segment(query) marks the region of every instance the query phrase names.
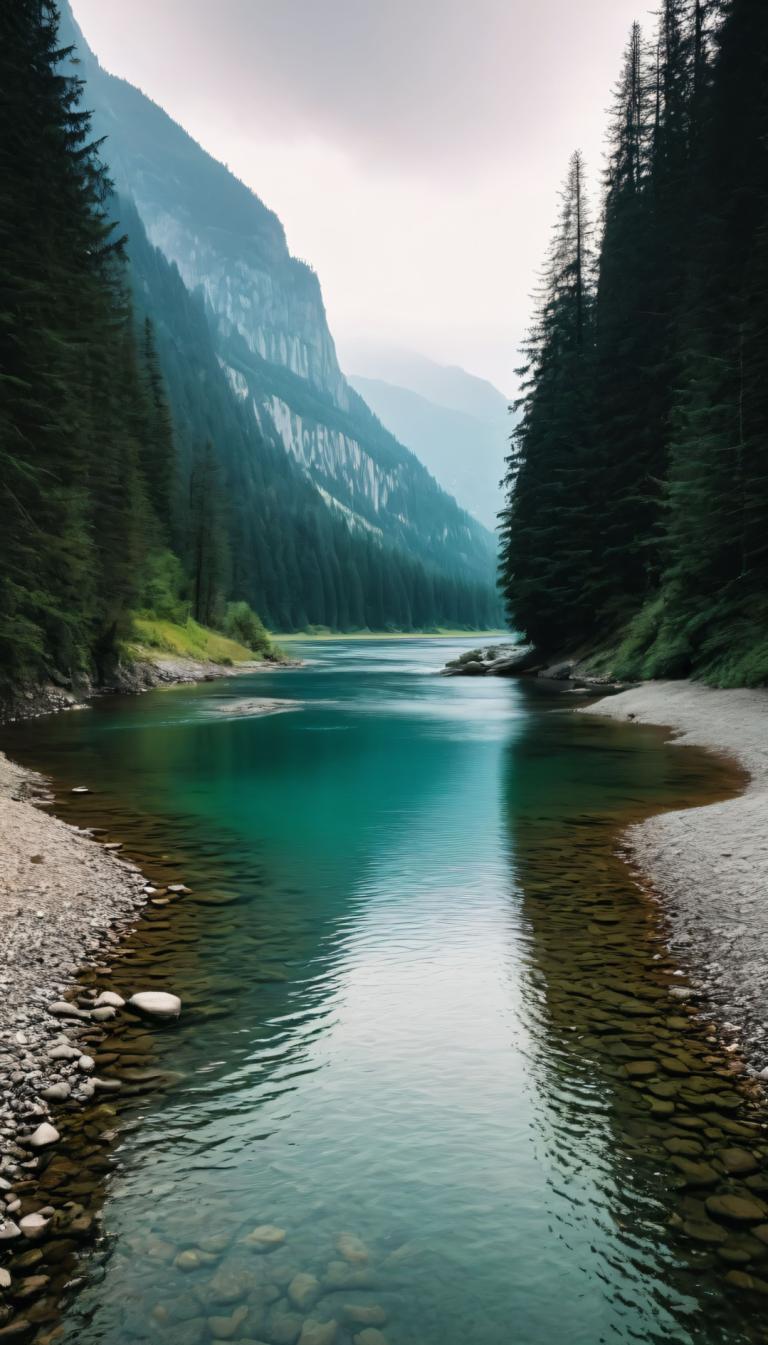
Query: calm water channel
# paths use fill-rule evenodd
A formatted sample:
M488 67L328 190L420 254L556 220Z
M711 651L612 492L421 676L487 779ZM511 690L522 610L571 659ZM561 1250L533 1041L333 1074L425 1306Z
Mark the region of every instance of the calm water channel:
M682 1345L768 1341L767 1223L760 1220L767 1143L760 1113L683 999L669 993L685 984L663 954L656 914L613 851L617 832L628 819L730 793L736 779L698 752L665 745L660 732L573 715L574 700L519 681L442 679L433 673L468 641L411 640L308 644L309 667L120 700L11 731L2 745L54 774L64 815L104 826L161 881L185 880L193 894L146 913L111 968L89 983L126 991L154 987L178 991L186 1007L179 1026L162 1031L122 1024L100 1047L99 1072L123 1079L123 1093L82 1117L61 1118L68 1142L42 1178L52 1204L75 1200L96 1215L104 1234L90 1245L55 1239L43 1256L53 1282L38 1319L42 1333L63 1324L66 1345L202 1345L215 1339L305 1345L597 1345L601 1342L678 1342ZM298 710L263 719L242 714L238 703L255 696L291 698ZM748 1218L712 1213L713 1193L752 1203ZM83 782L94 792L83 799L68 792Z

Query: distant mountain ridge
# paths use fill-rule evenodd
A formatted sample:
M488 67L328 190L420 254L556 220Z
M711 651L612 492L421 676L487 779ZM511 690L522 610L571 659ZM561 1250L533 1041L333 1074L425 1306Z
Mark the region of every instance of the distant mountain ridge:
M356 342L344 352L345 366L352 371L348 379L388 429L414 452L440 483L459 503L488 528L494 530L502 503L501 481L512 423L507 399L493 385L456 366L442 366L419 355Z
M62 6L62 42L76 44L86 87L86 105L93 110L95 133L106 138L103 152L119 191L134 200L150 241L175 263L189 290L202 290L221 365L235 396L252 411L266 440L280 443L320 493L328 508L359 532L374 535L445 574L495 585L495 545L492 536L439 486L418 459L387 430L343 376L327 321L318 278L311 268L289 255L281 221L242 182L201 148L177 123L135 87L103 70L88 47L65 0Z

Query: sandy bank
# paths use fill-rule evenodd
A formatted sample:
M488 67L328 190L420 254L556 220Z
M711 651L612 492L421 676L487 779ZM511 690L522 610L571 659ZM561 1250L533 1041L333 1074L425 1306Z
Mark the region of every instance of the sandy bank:
M726 1036L739 1043L750 1065L758 1072L768 1067L768 995L765 988L768 965L768 690L716 690L685 682L652 682L589 706L583 711L613 718L670 726L678 742L707 747L740 763L749 772L750 780L742 796L716 805L661 815L631 829L629 839L634 856L662 902L670 924L672 949L689 970L694 982L705 988Z

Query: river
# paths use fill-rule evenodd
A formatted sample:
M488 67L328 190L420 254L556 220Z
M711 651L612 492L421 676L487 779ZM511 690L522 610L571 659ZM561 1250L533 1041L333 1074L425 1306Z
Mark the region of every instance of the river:
M117 700L13 730L7 750L53 773L63 815L101 824L159 878L186 882L193 892L170 906L150 908L99 986L173 989L185 1002L179 1026L160 1031L122 1025L102 1047L99 1070L124 1078L120 1105L72 1121L70 1154L82 1156L49 1189L97 1205L104 1236L76 1267L85 1282L65 1291L63 1323L66 1345L200 1345L213 1339L311 1345L474 1345L594 1345L610 1341L675 1342L685 1345L766 1341L763 1309L733 1281L732 1271L768 1256L758 1237L709 1219L706 1196L730 1182L723 1155L738 1145L755 1159L746 1193L760 1198L765 1141L760 1118L685 1000L685 981L666 960L658 914L614 850L622 826L653 811L722 797L735 787L733 774L698 751L673 747L659 731L574 714L575 699L520 680L439 678L435 671L471 640L315 641L299 649L308 666ZM241 703L262 696L292 700L296 709L267 717L250 716Z

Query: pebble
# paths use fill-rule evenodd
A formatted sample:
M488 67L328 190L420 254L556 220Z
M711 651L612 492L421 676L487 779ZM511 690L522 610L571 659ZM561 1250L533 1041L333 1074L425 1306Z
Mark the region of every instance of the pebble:
M355 1345L387 1345L387 1340L383 1333L375 1328L368 1328L354 1336Z
M21 1236L21 1230L16 1223L11 1220L0 1221L0 1242L8 1242L16 1239Z
M58 1001L48 1006L48 1012L52 1015L58 1017L64 1017L87 1020L90 1020L90 1013L75 1006L65 1001Z
M47 1053L50 1060L71 1060L78 1059L81 1053L75 1048L64 1044L60 1044L49 1049Z
M119 1009L125 1007L125 1001L120 995L115 992L107 991L102 991L97 997L94 1002L94 1008L97 1009L108 1007Z
M44 1100L51 1102L62 1102L67 1100L71 1093L71 1086L66 1082L59 1082L51 1085L43 1090L41 1094Z
M11 1287L12 1280L11 1273L4 1267L0 1269L0 1289L6 1290Z
M95 1062L94 1058L86 1054L80 1054L78 1061L78 1067L82 1073L91 1073L95 1068Z
M37 1240L43 1236L51 1220L41 1213L33 1213L23 1217L20 1221L20 1229L23 1235L30 1240Z
M28 1142L29 1146L35 1149L39 1149L44 1148L59 1141L60 1135L54 1126L47 1122L42 1122L36 1129L29 1138Z

